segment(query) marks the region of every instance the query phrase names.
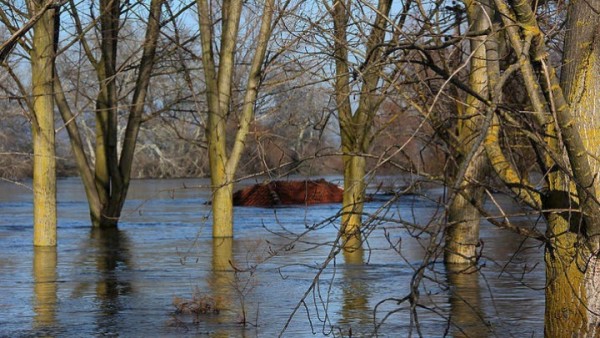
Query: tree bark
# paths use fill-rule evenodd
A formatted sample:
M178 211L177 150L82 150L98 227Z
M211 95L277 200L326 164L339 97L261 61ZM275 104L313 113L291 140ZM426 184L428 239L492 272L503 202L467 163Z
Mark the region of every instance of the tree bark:
M362 217L365 194L366 159L361 156L343 155L344 169L344 183L342 225L341 231L343 235L344 243L345 248L349 250L358 250L361 246L361 229Z
M224 2L221 6L222 17L221 22L222 32L217 68L216 56L213 50L215 38L210 7L207 0L197 0L198 7L203 66L208 108L208 122L206 129L211 178L213 223L213 237L233 237L233 182L240 158L245 147L245 141L254 117L254 107L257 96L268 44L272 30L272 20L275 7L275 0L266 0L260 29L256 43L256 47L245 87L245 94L241 110L240 120L234 142L229 154L227 147L226 125L232 109L231 103L232 79L235 68L235 53L238 40L238 32L242 9L242 0L233 0Z
M569 3L560 87L552 69L547 74L551 89L562 88L562 93L553 92L556 99L561 99L560 94L565 93L565 102L556 101L557 121L565 142L577 187L578 203L584 214L579 218L577 211L567 214L551 213L548 218L551 233L552 244L546 252L547 277L545 331L546 336L597 336L600 332L600 272L597 253L600 231L598 220L599 205L596 199L600 190L597 174L600 167L598 159L600 152L600 76L600 19L598 15L600 8L600 0L576 1ZM577 209L579 205L569 205L570 208ZM564 135L569 132L579 136Z
M349 43L347 34L348 22L351 16L351 2L346 2L334 0L329 10L334 20L334 55L336 64L335 93L336 102L339 115L339 124L341 136L341 145L344 167L344 189L342 223L341 232L344 239L344 246L353 250L361 244L360 232L365 194L366 154L370 147L373 137L373 121L383 100L381 93L381 82L384 63L382 59L383 54L382 45L385 39L385 34L388 23L388 17L393 1L389 0L378 0L376 16L372 24L372 30L368 36L365 44L366 56L359 70L354 70L361 79L360 97L358 106L354 112L350 102L350 72L352 68L349 58Z
M474 144L478 134L485 131L479 130L482 124L484 104L472 95L468 95L464 104L464 109L458 109L462 114L458 118L458 137L463 148L458 149L461 166L468 165L464 177L458 177L454 180L464 180L458 185L460 190L451 192L454 196L449 207L448 216L448 225L445 231L445 244L444 259L446 263L455 264L476 264L477 256L476 249L479 243L479 230L480 216L476 206L471 201L480 201L483 197L483 188L478 184L472 184L485 178L487 162L483 150L483 145ZM485 34L471 38L470 43L471 54L470 59L469 85L475 93L481 93L483 97L487 97L488 89L488 73L486 57ZM477 3L473 1L464 1L471 31L480 32L489 27L483 8ZM478 147L472 160L466 156L472 147ZM465 161L470 161L470 163L461 163Z
M34 119L32 122L34 159L33 164L33 188L34 210L33 214L34 230L34 237L33 242L35 246L55 246L57 242L56 187L56 168L55 145L53 81L55 53L58 30L57 29L58 17L55 9L48 9L34 26L34 34L31 52L31 60L33 108ZM32 16L44 7L44 1L32 1L29 6Z

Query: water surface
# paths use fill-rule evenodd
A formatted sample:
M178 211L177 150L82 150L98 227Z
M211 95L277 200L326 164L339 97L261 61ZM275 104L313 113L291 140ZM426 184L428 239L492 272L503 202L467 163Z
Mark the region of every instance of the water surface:
M333 245L337 236L339 204L274 209L236 207L235 212L235 239L214 241L211 237L210 207L204 204L210 197L207 180L134 180L119 230L92 231L84 192L77 178L59 180L59 243L57 248L32 248L32 192L15 184L0 182L0 336L215 336L246 337L363 336L372 335L396 337L413 335L430 337L543 336L544 287L543 246L485 223L482 230L482 258L479 272L446 271L440 260L435 220L442 212L434 201L418 196L402 196L395 202L386 205L386 198L368 203L365 212L379 217L368 224L368 237L363 249L343 254ZM173 301L191 300L195 293L220 311L199 315L177 314ZM498 196L505 212L517 211L508 200ZM439 187L423 191L434 200L442 195ZM520 221L531 227L535 220L524 217ZM416 223L427 232L410 227L406 223ZM385 178L386 184L394 183L393 178Z

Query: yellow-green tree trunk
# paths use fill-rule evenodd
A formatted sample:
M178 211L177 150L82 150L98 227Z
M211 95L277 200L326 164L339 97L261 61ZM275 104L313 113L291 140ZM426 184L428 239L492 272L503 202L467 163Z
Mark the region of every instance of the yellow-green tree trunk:
M357 250L361 244L360 234L365 193L366 156L373 138L373 122L384 97L380 82L384 76L384 65L382 45L386 37L386 28L389 23L388 17L393 1L383 0L377 1L377 8L375 17L371 25L373 30L366 37L365 47L367 58L361 66L359 103L354 112L350 100L351 91L349 71L355 61L349 61L350 42L348 36L348 23L352 18L353 10L351 2L345 3L339 0L332 0L330 10L334 23L334 52L336 68L335 81L335 96L339 118L342 156L344 167L344 192L343 196L341 236L344 242L343 246L350 250Z
M233 182L225 178L211 175L212 194L213 229L213 238L233 237L233 206L232 202L233 186Z
M213 15L212 8L207 0L197 0L198 8L204 77L206 84L206 95L208 107L208 122L206 127L212 191L213 237L233 237L233 181L245 144L245 140L254 116L254 108L269 40L272 32L272 19L275 8L275 0L265 0L260 29L255 42L256 47L245 86L245 93L239 116L238 130L232 147L228 154L226 127L227 121L233 109L231 97L234 71L236 67L235 60L239 27L243 4L241 0L227 1L213 8L221 13ZM214 28L216 24L213 19L220 16L221 36L218 56L213 50L216 38Z
M445 232L445 245L444 258L446 263L457 264L474 264L477 257L476 249L479 242L479 235L480 213L470 200L479 201L483 198L483 190L477 183L484 179L486 162L482 145L475 144L483 119L482 112L484 104L472 95L468 95L464 104L464 109L459 109L458 138L460 142L459 157L461 166L467 165L464 177L458 177L454 180L462 180L458 186L459 191L453 191L454 197L448 211L448 225ZM485 44L486 36L481 35L471 38L470 48L471 52L470 59L469 86L475 92L485 97L488 90L488 75ZM488 27L487 18L483 9L477 2L470 1L464 1L467 12L467 16L471 31L481 31ZM478 147L472 159L466 158L472 147ZM469 160L471 163L462 163Z
M586 264L580 252L576 249L577 235L569 231L569 220L558 214L551 214L547 219L549 226L555 235L551 237L551 241L545 254L547 286L545 292L546 297L545 318L545 336L550 337L587 337L588 330L587 323L586 296L584 271Z
M360 228L362 223L362 217L365 194L365 184L366 162L365 157L354 155L343 155L344 169L344 185L342 217L342 233L344 237L344 245L346 249L353 250L357 250L360 248L361 238Z
M33 189L34 211L33 215L34 229L34 237L33 241L35 246L55 246L57 242L56 189L56 168L55 145L54 110L53 81L55 52L55 21L56 9L47 10L34 27L34 33L31 54L32 89L34 117L32 122L33 140ZM45 1L33 1L30 8L32 12L41 9Z
M600 224L585 224L583 227L575 204L565 205L575 210L571 213L553 213L548 217L549 233L552 244L547 246L546 261L547 284L546 297L545 333L549 337L597 337L600 333L600 272L597 255L589 250L598 250L598 228ZM590 196L598 197L600 185L596 176L600 169L598 158L600 154L600 75L600 39L599 34L600 18L596 11L600 6L600 0L576 1L569 4L568 16L564 46L563 65L560 84L567 99L576 130L580 135L583 145L577 155L588 153L590 172L595 177L592 186L585 187L588 191L581 194L581 186L577 191L580 205L589 205ZM600 206L595 202L592 208L587 207L586 221L594 219L592 213L596 213ZM562 196L562 206L570 199L566 191ZM563 191L567 190L569 184L562 184Z

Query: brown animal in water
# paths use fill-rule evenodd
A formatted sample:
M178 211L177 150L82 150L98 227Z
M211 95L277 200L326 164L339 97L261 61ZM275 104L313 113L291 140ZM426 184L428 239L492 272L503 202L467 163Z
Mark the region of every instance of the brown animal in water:
M343 198L343 189L332 183L328 182L323 179L318 180L294 181L275 181L258 184L236 191L233 195L233 205L238 206L251 206L270 207L282 205L306 205L328 203L341 203Z

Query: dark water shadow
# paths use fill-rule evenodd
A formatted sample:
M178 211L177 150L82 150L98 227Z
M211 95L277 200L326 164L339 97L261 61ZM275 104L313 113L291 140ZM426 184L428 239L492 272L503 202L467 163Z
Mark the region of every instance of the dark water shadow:
M121 272L131 269L130 241L124 232L118 229L92 229L90 239L90 246L97 250L96 261L96 265L99 277L96 287L96 293L98 298L103 301L102 312L106 314L113 314L119 311L120 306L115 306L115 302L120 295L127 295L131 293L132 289L130 281L120 279Z
M110 333L103 331L109 328L119 328L120 314L127 306L127 299L123 299L134 292L131 281L132 260L130 250L130 241L125 232L116 228L92 228L89 238L82 247L80 265L92 271L95 278L86 278L77 284L73 291L73 296L77 298L90 294L94 295L97 304L95 319L99 334Z
M34 307L33 329L38 332L53 328L57 324L56 317L58 296L57 298L57 247L34 247L33 263L32 266L34 283L33 286L34 302L33 309Z
M450 304L450 333L452 337L487 337L493 334L488 325L483 308L481 293L481 289L479 283L480 274L477 269L467 265L455 264L447 264L446 267L448 285L450 289L449 306Z

